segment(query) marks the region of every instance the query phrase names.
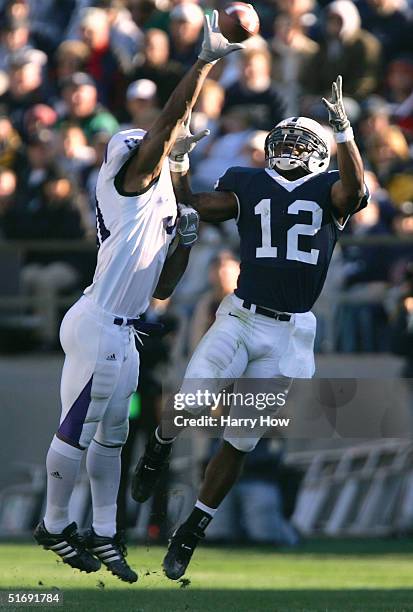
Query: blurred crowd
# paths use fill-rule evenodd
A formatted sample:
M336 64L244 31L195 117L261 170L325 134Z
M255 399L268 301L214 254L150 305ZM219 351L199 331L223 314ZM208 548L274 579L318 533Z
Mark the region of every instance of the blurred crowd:
M349 352L390 350L393 321L413 311L411 284L405 280L413 252L413 131L413 0L262 0L253 3L261 19L261 34L246 41L244 52L232 55L216 66L202 91L192 119L193 130L210 129L212 135L201 142L192 155L192 180L195 191L211 190L218 177L232 165L265 166L264 143L267 132L283 117L304 113L325 124L328 117L319 99L329 95L332 80L343 74L346 107L364 158L371 201L367 209L353 217L345 233L357 239L336 250L325 289L315 309L319 322L317 349ZM95 241L95 183L107 142L118 129L132 127L149 128L188 67L196 60L202 38L203 14L226 4L219 1L143 0L0 0L0 240ZM188 355L213 319L215 308L222 296L233 289L238 268L236 223L228 222L220 226L204 225L186 274L168 308L181 320L181 355ZM86 265L82 252L32 251L21 264L20 290L27 295L54 295L79 291L90 279L94 265ZM53 342L53 326L44 326L44 341ZM198 273L209 268L209 275Z

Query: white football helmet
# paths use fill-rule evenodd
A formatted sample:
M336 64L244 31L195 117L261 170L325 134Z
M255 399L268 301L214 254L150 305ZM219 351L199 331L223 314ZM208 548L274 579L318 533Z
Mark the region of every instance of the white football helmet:
M300 167L308 173L319 173L327 170L330 162L330 146L328 133L318 122L306 117L290 117L278 123L267 136L265 144L265 152L267 163L269 168L287 171Z

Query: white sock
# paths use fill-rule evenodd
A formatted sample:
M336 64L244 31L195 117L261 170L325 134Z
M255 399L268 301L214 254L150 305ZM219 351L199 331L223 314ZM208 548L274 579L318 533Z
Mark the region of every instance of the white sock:
M218 509L219 508L212 508L208 506L203 503L198 499L195 504L195 507L208 514L213 518Z
M122 447L108 447L101 445L94 440L92 440L87 453L86 466L90 481L91 486L93 513L93 528L96 534L102 536L113 537L116 532L116 518L117 506L116 502L119 488L121 472L121 460L120 458Z
M44 521L46 529L51 533L60 533L70 522L68 512L69 502L77 477L83 453L83 451L66 443L54 436L48 452L46 461L47 477L47 495L46 510Z

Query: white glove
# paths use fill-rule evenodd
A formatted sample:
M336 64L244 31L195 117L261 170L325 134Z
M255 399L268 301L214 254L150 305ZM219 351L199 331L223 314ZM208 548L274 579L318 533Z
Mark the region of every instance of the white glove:
M197 211L191 207L178 203L179 216L177 226L177 233L180 239L180 243L184 246L189 247L195 243L198 237L199 221L199 215Z
M210 134L210 130L206 129L196 134L192 135L189 126L191 117L190 113L188 118L182 125L180 129L176 140L169 155L169 164L171 172L186 172L189 168L189 158L188 154L194 149L199 141Z
M350 122L347 117L343 101L342 90L342 77L340 74L332 85L332 96L329 102L326 98L322 98L322 101L326 107L329 114L329 123L334 132L336 142L340 143L349 141L354 139L353 131L350 126Z
M244 45L237 43L230 43L222 34L218 25L218 11L214 9L211 20L208 14L204 16L204 37L199 59L200 59L208 63L214 63L218 60L224 57L230 53L244 48Z

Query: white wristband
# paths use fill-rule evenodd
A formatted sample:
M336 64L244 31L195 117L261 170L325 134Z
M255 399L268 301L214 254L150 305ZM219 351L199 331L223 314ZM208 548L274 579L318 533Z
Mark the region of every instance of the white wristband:
M334 132L334 137L337 144L348 142L354 140L354 135L353 130L351 126L348 126L344 131L338 132Z
M184 172L189 170L190 166L189 157L186 153L183 157L182 161L177 161L170 158L169 159L169 165L170 171L180 173Z

